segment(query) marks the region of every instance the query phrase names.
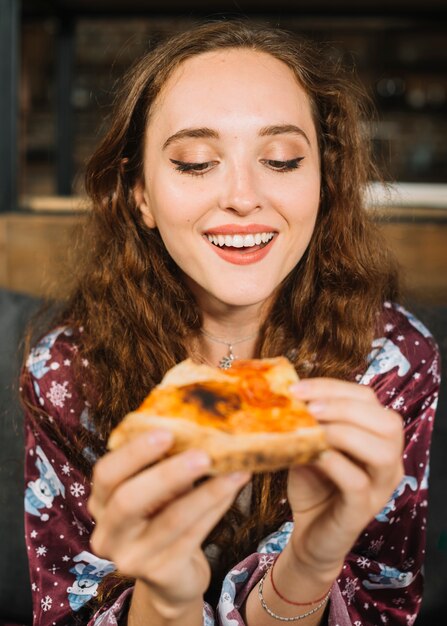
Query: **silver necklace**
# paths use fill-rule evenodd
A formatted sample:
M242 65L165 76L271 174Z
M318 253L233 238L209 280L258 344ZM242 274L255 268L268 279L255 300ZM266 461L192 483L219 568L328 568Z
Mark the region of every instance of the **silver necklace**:
M212 341L227 346L228 352L225 356L220 359L219 364L219 368L226 370L232 368L232 362L236 357L233 351L233 346L237 345L244 342L252 339L256 337L258 333L257 332L249 336L240 339L235 341L227 341L221 338L216 337L210 334L206 331L204 329L200 329L200 332L206 337Z

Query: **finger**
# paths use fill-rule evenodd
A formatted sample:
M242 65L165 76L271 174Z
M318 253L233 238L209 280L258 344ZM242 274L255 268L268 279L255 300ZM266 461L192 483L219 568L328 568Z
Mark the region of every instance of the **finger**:
M375 483L380 484L387 483L401 463L402 449L399 437L395 440L386 440L382 437L365 431L353 425L340 423L336 424L330 424L325 427L326 436L330 447L342 452L364 468Z
M104 504L118 485L128 479L142 469L158 460L171 446L173 442L173 436L169 431L155 430L149 433L136 437L115 451L105 454L95 465L93 474L92 495L98 505Z
M183 541L191 541L194 546L199 547L202 545L204 540L219 521L228 510L242 489L249 481L251 477L248 473L234 475L229 475L224 478L230 483L227 487L228 493L216 504L211 504L208 509L198 521L190 526L190 530L187 533L188 538Z
M322 423L331 422L348 423L370 432L381 436L385 439L391 439L400 438L403 431L403 421L401 416L396 412L390 409L385 409L381 404L376 401L372 402L366 402L361 399L331 398L325 397L309 402L308 407L309 411Z
M119 485L110 497L107 503L107 515L112 521L117 519L117 526L120 521L127 524L131 518L149 518L173 500L187 491L191 490L195 481L207 474L211 463L209 456L201 450L189 450L159 462Z
M303 379L292 385L289 389L300 399L306 401L315 400L322 397L362 399L377 399L374 391L368 386L340 380L333 378L316 377L316 378Z
M356 511L359 515L363 515L368 519L379 512L388 500L390 495L399 482L402 476L402 467L396 468L396 473L388 482L386 487L379 490L373 488L371 479L367 473L342 453L336 450L327 450L314 462L317 466L336 486L339 490L342 498L346 505L346 509L354 519ZM349 518L345 523L349 523Z
M144 579L156 581L158 585L163 580L163 573L168 572L172 580L172 563L178 563L179 555L183 558L200 547L212 528L228 509L242 487L249 479L249 474L239 474L212 478L169 505L154 518L146 521L145 532L136 538L132 533L124 549L123 542L111 541L112 545L119 546L113 555L113 559L119 570L133 576L139 571L144 572ZM106 540L110 542L110 534ZM104 552L107 556L107 547Z
M204 541L211 531L225 514L231 506L241 489L249 481L248 475L240 484L239 480L232 485L229 485L229 491L217 502L208 500L209 505L207 509L203 511L199 517L190 523L189 527L179 534L175 542L171 544L163 554L161 561L169 554L172 554L173 558L178 558L178 554L183 554L193 552L202 546ZM229 478L230 482L236 480Z
M236 473L212 478L177 500L160 512L154 519L149 532L157 548L161 550L166 546L176 541L193 527L202 523L202 518L215 507L218 520L221 509L225 510L228 501L232 502L249 478L248 473Z

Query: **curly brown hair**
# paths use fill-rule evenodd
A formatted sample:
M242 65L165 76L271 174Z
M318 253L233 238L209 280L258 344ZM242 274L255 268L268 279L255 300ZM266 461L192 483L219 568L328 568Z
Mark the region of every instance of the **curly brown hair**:
M128 411L134 410L170 367L188 356L188 347L201 328L201 312L164 245L157 230L146 228L132 192L142 176L144 135L153 105L171 73L192 56L215 50L241 48L264 52L287 64L309 97L318 137L321 163L321 200L313 237L303 258L281 284L261 328L256 349L256 357L288 355L301 377L319 375L350 379L363 368L384 300L397 297L397 269L364 203L366 183L379 177L373 162L364 121L370 119L372 111L368 98L349 72L322 47L281 29L241 21L209 22L166 40L140 60L123 80L109 130L86 167L86 189L92 204L84 236L89 245L83 270L61 316L64 323L83 328L81 340L82 356L90 362L89 384L85 391L97 429L103 440ZM287 518L288 511L284 501L286 479L284 473L254 477L250 513L245 516L234 506L208 539L221 548L220 571L249 552L260 538Z

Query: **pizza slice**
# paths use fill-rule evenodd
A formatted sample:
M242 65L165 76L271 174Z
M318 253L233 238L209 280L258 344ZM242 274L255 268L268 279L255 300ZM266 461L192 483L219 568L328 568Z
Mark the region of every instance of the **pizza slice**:
M159 385L154 388L137 410L129 413L111 433L108 444L110 449L115 449L136 435L152 429L164 428L174 432L174 444L168 454L174 454L190 448L200 448L208 453L212 461L211 473L245 470L252 472L274 471L314 460L327 446L323 430L304 403L295 398L289 391L290 386L299 379L294 368L285 356L267 359L235 360L229 370L222 370L194 362L190 359L183 361L168 371Z

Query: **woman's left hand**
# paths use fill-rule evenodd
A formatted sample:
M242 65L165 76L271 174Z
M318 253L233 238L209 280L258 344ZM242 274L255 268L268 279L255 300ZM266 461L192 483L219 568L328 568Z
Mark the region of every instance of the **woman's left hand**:
M337 575L347 554L363 529L387 502L403 475L402 453L404 440L402 417L394 411L383 407L372 390L367 386L325 378L303 380L294 387L295 395L308 403L309 408L324 428L330 448L314 464L292 468L289 473L288 496L295 523L290 545L300 566L329 579Z

